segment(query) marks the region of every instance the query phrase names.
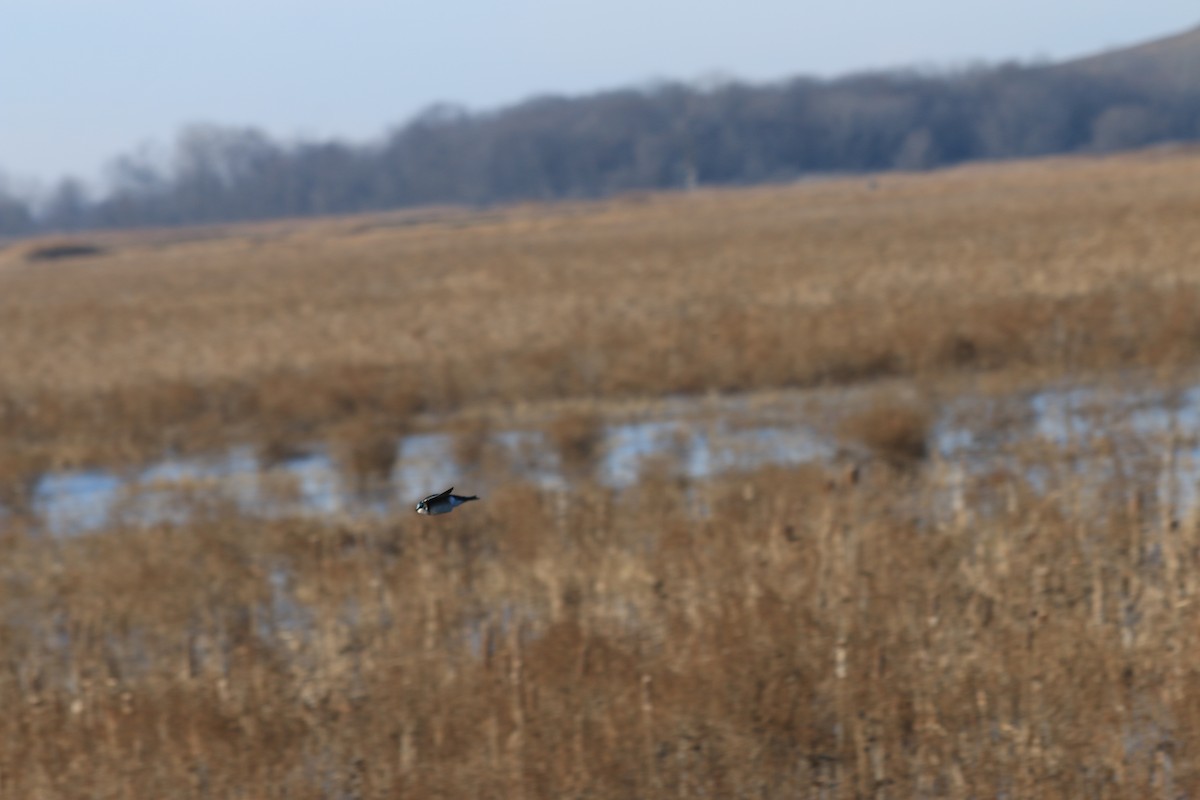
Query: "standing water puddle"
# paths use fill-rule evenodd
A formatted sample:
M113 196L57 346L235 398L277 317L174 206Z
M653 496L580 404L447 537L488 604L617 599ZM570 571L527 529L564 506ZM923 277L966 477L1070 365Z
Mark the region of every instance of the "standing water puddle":
M217 491L244 512L264 514L382 514L405 509L423 495L455 484L474 493L495 485L484 472L458 465L452 433L423 433L398 439L395 468L367 489L348 481L324 446L314 446L306 454L265 468L251 446L237 446L215 457L166 459L136 471L77 470L47 473L35 486L33 510L46 529L58 534L82 533L116 521L147 523L185 518L189 504L180 500L188 490ZM1059 389L1006 397L960 395L944 403L932 424L928 442L932 457L948 465L948 476L998 469L1020 470L1036 485L1041 467L1022 466L1017 454L1021 447L1054 448L1077 474L1105 477L1136 464L1169 459L1172 470L1161 473L1173 484L1158 487L1185 504L1194 500L1199 452L1192 434L1200 428L1200 386L1183 391ZM677 399L646 419L603 427L595 465L595 478L616 489L632 485L652 459L667 459L678 473L696 479L774 464L829 463L842 456L864 460L868 451L837 439L837 422L868 390L846 390L836 393L799 393L763 411L741 397L719 401L724 408L699 407L712 401ZM491 433L487 445L507 463L506 480L515 476L550 487L568 483L553 443L539 430L509 430Z

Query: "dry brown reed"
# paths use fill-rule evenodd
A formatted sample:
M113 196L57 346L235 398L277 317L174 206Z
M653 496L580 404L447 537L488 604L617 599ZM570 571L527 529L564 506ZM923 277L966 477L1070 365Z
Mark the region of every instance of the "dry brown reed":
M842 438L862 447L869 453L895 468L905 470L914 468L929 456L929 436L934 417L929 406L904 398L884 397L862 410L848 414L839 424L839 433Z
M697 482L664 460L622 494L586 480L552 492L496 475L485 500L442 518L316 519L251 517L211 486L151 487L187 521L139 527L135 503L105 531L70 540L29 534L20 513L0 516L0 797L398 797L1165 797L1200 795L1200 601L1200 517L1163 489L1178 441L1149 440L1127 449L1128 430L1067 447L1034 437L985 471L922 456L930 420L920 407L890 404L844 422L843 433L906 470L764 469ZM391 225L387 217L103 237L104 252L83 260L0 261L0 473L4 502L20 512L43 470L83 463L118 463L248 441L275 455L327 438L352 479L375 483L393 467L397 432L446 424L452 410L485 414L572 397L548 431L568 462L592 458L606 402L622 397L857 381L892 375L999 375L1021 380L1132 366L1178 369L1197 361L1200 156L1185 154L1029 163L859 181L446 215ZM486 449L489 424L460 438L463 461ZM1083 445L1115 461L1081 472Z
M96 257L35 265L9 260L0 268L0 436L31 454L38 450L63 463L118 463L180 449L206 449L233 441L309 442L352 417L391 417L566 398L608 398L848 382L893 375L1000 372L1016 375L1145 366L1173 369L1196 363L1200 299L1194 266L1200 254L1192 223L1200 209L1200 155L1185 153L1033 162L881 178L873 190L857 180L556 206L527 206L483 214L431 215L427 220L347 219L163 233L107 235Z
M593 410L576 410L562 411L546 424L545 428L548 439L558 454L560 466L565 473L572 476L582 476L593 470L605 435L603 417Z
M859 483L831 479L819 470L774 468L699 484L708 513L691 511L684 486L663 483L624 497L586 485L565 496L509 484L467 512L443 518L350 523L243 518L218 504L190 525L119 529L75 540L5 539L0 567L0 634L7 666L0 674L0 772L5 796L338 797L567 797L789 796L810 797L1177 797L1200 792L1200 717L1193 666L1200 657L1196 598L1200 524L1134 503L1135 482L1085 489L1047 462L1056 479L1047 491L1034 491L1018 477L979 479L967 491L1009 498L955 517L941 506L936 470L923 470L919 481L882 471Z
M0 455L0 512L5 511L11 514L28 515L33 511L33 501L36 487L47 465L44 458L30 457L22 452Z
M497 455L491 441L493 431L491 421L485 417L474 416L458 419L453 431L452 452L454 461L461 473L468 474L472 471L482 469L486 470L499 468Z
M400 425L375 419L356 417L331 430L330 440L333 459L351 487L357 490L363 490L386 483L397 461L401 435L405 432Z

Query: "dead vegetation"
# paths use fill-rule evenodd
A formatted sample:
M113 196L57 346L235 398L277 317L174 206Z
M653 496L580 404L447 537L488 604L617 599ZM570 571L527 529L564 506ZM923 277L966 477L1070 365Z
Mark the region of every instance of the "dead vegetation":
M573 398L579 400L846 383L895 376L977 373L1024 375L1139 367L1173 370L1195 363L1200 339L1199 242L1191 231L1200 206L1200 155L1186 154L1040 162L881 178L873 190L856 180L551 207L530 206L400 226L365 228L351 219L222 231L207 236L113 240L111 251L78 267L0 270L0 436L63 462L112 463L261 439L275 449L319 439L351 418L443 416L460 409Z
M1179 498L1178 441L1137 437L1120 419L1086 444L1032 436L985 470L947 461L929 446L935 408L897 396L843 417L840 435L896 469L766 468L697 481L686 478L687 435L620 494L592 481L608 404L622 398L863 381L888 376L1028 381L1135 366L1170 373L1197 363L1200 156L1025 163L881 180L873 191L854 181L498 212L382 227L342 220L176 239L131 239L83 264L0 270L0 502L11 507L0 522L0 795L18 797L558 798L697 797L1171 797L1199 794L1200 516ZM486 462L495 489L464 514L367 520L267 518L247 514L214 486L150 487L182 514L177 524L120 522L87 537L53 539L28 519L38 474L77 463L117 464L247 442L272 463L327 440L350 480L377 491L395 466L398 433L448 428L463 472ZM502 411L522 406L535 424L576 480L546 492L511 475L490 440ZM997 441L1022 420L999 409L990 418ZM280 480L281 503L298 489Z
M339 464L341 473L347 476L355 489L361 491L385 483L397 461L400 438L404 431L400 427L377 420L356 418L331 431L331 442L334 460Z
M470 515L346 525L242 518L216 504L189 525L117 530L63 542L20 537L3 540L0 635L9 668L0 673L0 765L7 795L64 797L86 792L199 798L248 791L263 797L592 797L741 796L1187 796L1200 789L1195 691L1198 524L1131 502L1136 484L1108 485L1098 501L1071 488L1068 470L1042 494L1015 478L982 480L965 490L1019 498L955 517L938 508L935 470L917 481L885 471L859 483L777 468L687 487L661 482L624 498L584 485L564 498L512 483ZM707 498L708 516L689 512L688 488Z
M904 398L884 397L859 412L852 413L843 419L839 426L839 433L845 439L864 448L866 453L901 471L914 469L929 456L930 446L928 442L934 414L928 405Z
M560 413L547 423L546 432L551 444L558 452L560 465L563 471L570 476L578 477L586 475L594 469L604 438L604 422L602 417L593 410L569 410Z

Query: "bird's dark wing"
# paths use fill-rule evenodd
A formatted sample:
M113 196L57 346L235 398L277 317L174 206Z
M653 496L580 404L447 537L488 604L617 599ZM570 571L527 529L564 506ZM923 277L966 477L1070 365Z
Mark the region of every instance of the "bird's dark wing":
M427 503L449 496L453 490L453 487L450 488L440 493L432 494L424 498L422 502Z

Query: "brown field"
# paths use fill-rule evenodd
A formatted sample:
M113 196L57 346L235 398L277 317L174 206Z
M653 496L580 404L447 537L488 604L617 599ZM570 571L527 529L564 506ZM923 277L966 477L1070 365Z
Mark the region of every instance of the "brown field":
M964 473L928 445L940 397L960 386L1004 387L1116 374L1185 385L1200 362L1200 154L1158 152L1101 160L1057 160L779 187L469 212L453 209L234 228L96 235L85 240L13 244L0 254L0 508L0 760L0 797L197 798L1061 797L1168 798L1200 796L1200 513L1163 484L1190 474L1169 457L1193 431L1146 436L1115 420L1088 445L1114 467L1085 475L1056 443L1032 438L990 468ZM183 523L114 524L81 538L54 537L21 512L40 473L60 466L125 464L250 442L268 464L318 440L359 486L387 486L399 434L436 428L455 432L454 457L466 473L491 458L487 434L516 418L542 425L571 482L553 491L512 478L453 516L266 518L239 512L221 490L180 487L173 502L191 513ZM591 479L606 415L644 398L870 382L883 388L835 427L863 453L852 470L817 463L688 479L669 455L647 461L637 486L618 492Z
M965 372L1049 374L1132 366L1179 368L1200 355L1200 153L1041 162L762 189L626 198L603 203L515 208L474 214L454 210L237 228L92 237L96 255L48 261L31 257L47 247L14 245L0 259L0 435L26 466L124 462L251 439L278 448L345 428L410 426L417 412L440 420L457 411L567 398L594 399L845 383L885 376L932 376Z

